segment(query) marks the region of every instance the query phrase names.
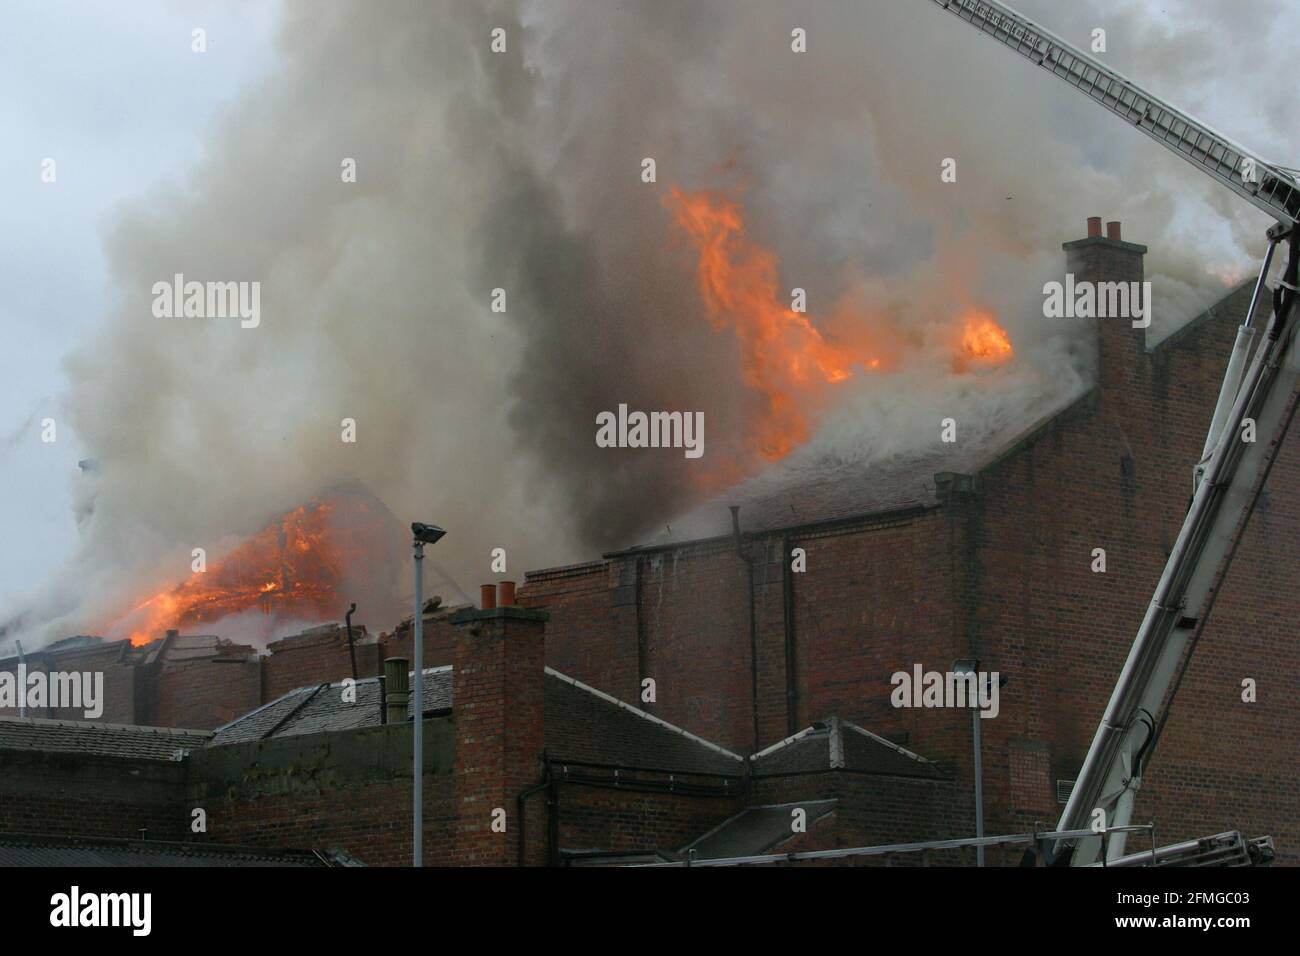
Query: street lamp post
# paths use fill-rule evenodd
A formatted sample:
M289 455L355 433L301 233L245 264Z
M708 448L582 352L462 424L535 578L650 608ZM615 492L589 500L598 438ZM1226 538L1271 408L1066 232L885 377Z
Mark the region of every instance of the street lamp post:
M967 702L972 714L974 765L974 807L977 838L984 838L984 824L982 794L982 743L978 697L976 693L976 700ZM972 674L978 682L979 659L964 659L954 662L953 673L958 674ZM977 854L977 867L985 867L985 847L981 844L976 846Z
M980 704L978 688L974 700L967 700L972 715L974 771L974 807L977 838L984 838L984 821L982 791L982 737ZM986 680L991 694L993 675L981 675L979 671L980 659L960 659L953 663L953 674L974 674L977 689L980 679ZM977 867L985 867L985 848L982 844L977 846ZM1007 675L999 675L998 688L1006 685L1009 679Z
M413 718L413 867L422 867L422 843L423 711L423 593L422 569L424 545L436 543L446 532L437 526L416 522L411 525L413 536L414 581L415 588L413 630L414 687Z

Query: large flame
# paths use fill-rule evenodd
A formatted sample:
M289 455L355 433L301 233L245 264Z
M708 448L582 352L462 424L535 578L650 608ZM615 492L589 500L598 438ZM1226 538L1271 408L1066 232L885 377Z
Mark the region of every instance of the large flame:
M760 462L778 460L809 439L818 414L829 400L831 388L859 373L892 366L899 341L907 339L880 317L858 316L852 344L830 342L808 316L789 307L780 287L777 256L748 238L741 204L722 195L708 191L688 192L672 185L663 201L697 252L697 279L702 299L715 326L732 328L740 344L744 382L763 397L763 412L749 436L750 451ZM974 365L997 365L1011 356L1013 347L1007 334L989 311L970 310L958 319L958 333L952 347L954 368L964 372ZM733 468L727 477L738 477Z
M784 304L778 285L778 264L775 254L748 239L740 204L709 192L687 193L673 185L665 201L698 253L697 277L703 301L714 324L733 328L741 346L744 383L764 396L766 411L750 438L752 450L768 461L779 459L810 436L810 420L824 386L845 381L854 373L854 366L879 367L879 355L855 355L828 343L806 315Z
M342 617L345 583L357 581L357 571L384 566L390 516L371 497L342 494L313 500L278 517L233 550L176 586L164 588L145 598L104 630L111 635L126 634L133 644L140 645L161 636L165 630L207 625L236 614L252 611L280 619L316 623Z
M983 310L971 309L962 317L957 354L954 358L954 368L959 371L965 371L975 366L1001 364L1013 354L1013 346L1005 329L1000 326L992 314Z

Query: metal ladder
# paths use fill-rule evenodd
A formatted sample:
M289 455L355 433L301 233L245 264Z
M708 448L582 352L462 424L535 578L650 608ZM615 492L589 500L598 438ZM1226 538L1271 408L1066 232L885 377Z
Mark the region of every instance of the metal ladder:
M1234 142L1154 96L1120 74L996 0L932 0L985 34L1071 85L1202 170L1241 197L1290 227L1300 222L1300 183L1285 170L1262 160Z

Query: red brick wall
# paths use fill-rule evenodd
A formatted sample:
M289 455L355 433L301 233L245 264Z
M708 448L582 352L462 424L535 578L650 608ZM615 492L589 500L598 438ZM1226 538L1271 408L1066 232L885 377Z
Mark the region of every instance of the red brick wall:
M52 654L34 653L26 656L26 671L28 675L36 672L99 673L103 675L102 714L94 719L109 723L136 723L138 707L133 660L128 656L129 646L124 641L111 644L63 651ZM46 707L38 710L27 709L25 716L85 721L84 708L73 709ZM18 660L13 658L5 661L1 669L17 676ZM18 708L0 708L0 716L19 716Z
M544 614L519 608L503 608L492 611L465 611L450 618L456 630L453 669L453 724L455 732L456 836L451 862L460 865L515 865L520 845L516 805L517 795L542 780L544 644ZM505 810L505 831L493 830L493 814Z
M271 643L263 665L264 672L263 701L271 701L294 689L308 685L339 681L353 675L346 628L339 627L333 630L296 635ZM381 649L377 642L359 643L367 636L364 629L354 625L355 650L358 678L378 676L382 671Z
M546 664L561 672L628 701L638 700L641 675L636 625L636 559L626 561L598 562L528 573L525 585L518 590L519 604L528 607L544 606L550 617L549 630L552 635L563 634L563 640L548 640Z
M207 659L165 663L157 670L152 689L156 704L154 723L158 726L197 729L212 729L227 723L259 706L263 701L261 689L261 666L259 661L227 661Z
M194 751L189 760L188 809L203 808L207 818L207 831L193 839L258 846L345 850L368 865L410 866L412 861L412 828L411 725L407 723L324 734L293 736ZM454 734L449 718L425 721L423 848L425 865L451 865L457 843L457 788L452 773ZM247 773L250 765L256 765L257 773Z
M889 705L889 675L918 663L940 671L968 655L1012 677L1001 693L1002 716L983 722L986 833L1054 826L1060 812L1054 781L1074 778L1187 508L1191 480L1232 341L1250 295L1248 286L1226 301L1215 315L1148 352L1141 333L1121 318L1099 321L1098 388L978 476L977 493L895 523L755 541L759 739L765 745L787 733L781 565L796 544L808 551L808 572L793 576L798 698L795 728L834 713L881 733L907 732L910 748L951 768L956 805L968 805L972 791L971 724L967 714L944 710L896 710ZM1137 819L1154 818L1168 841L1234 828L1276 835L1283 861L1300 862L1300 802L1294 749L1278 743L1300 739L1300 709L1289 675L1297 671L1300 592L1287 578L1300 559L1300 451L1293 437L1282 452L1177 700L1137 804ZM639 595L630 605L614 593L638 578L626 570L637 558L617 557L577 572L529 574L526 601L555 613L547 657L555 666L708 738L743 751L752 744L752 683L744 568L727 543L642 555ZM1076 279L1141 280L1141 249L1102 241L1070 250ZM659 705L640 704L633 673L658 679ZM1259 702L1241 702L1241 680L1259 681ZM1094 547L1107 549L1107 573L1090 571ZM615 619L609 609L617 599L641 614Z
M143 828L150 839L175 840L184 838L184 807L185 765L181 762L140 760L72 754L23 751L0 751L0 834L20 833L139 839Z
M674 851L701 836L738 811L745 804L743 795L698 795L657 789L667 784L667 779L654 778L655 789L638 789L638 782L650 779L649 775L620 774L620 785L593 782L599 779L594 772L581 774L574 770L574 775L559 785L559 840L561 849L573 850L597 849L608 852L647 852L659 849ZM699 786L721 783L701 778L691 782Z

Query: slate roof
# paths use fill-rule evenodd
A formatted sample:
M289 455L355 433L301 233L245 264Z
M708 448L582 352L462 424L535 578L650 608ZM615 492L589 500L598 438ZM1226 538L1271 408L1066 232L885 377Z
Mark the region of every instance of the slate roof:
M345 701L342 694L343 682L299 687L215 730L210 744L216 746L275 737L342 730L381 724L381 693L379 677L359 679L355 684L356 701ZM449 712L451 708L451 667L425 669L424 680L424 701L425 715ZM407 719L410 719L414 699L413 694L407 708Z
M765 854L794 836L792 828L793 810L799 808L805 810L807 830L834 811L838 800L828 799L747 808L681 849L681 855L686 856L694 849L696 859L702 860L730 858Z
M546 667L545 704L545 744L548 757L557 762L679 773L693 773L722 776L742 776L745 762L742 757L551 669Z
M209 731L203 731L37 718L0 717L0 750L25 750L106 755L143 759L168 760L176 759L178 751L198 749L206 745L213 735Z
M544 690L545 747L549 758L561 763L676 773L739 777L744 774L744 758L547 667ZM375 726L381 722L379 681L376 677L356 682L356 703L343 702L340 683L301 687L215 730L210 744L216 746L282 736ZM425 671L426 714L452 710L452 670L448 666Z
M197 843L187 843L164 841L61 837L60 836L0 836L0 866L67 867L315 867L362 865L346 854L335 852L318 855L310 851L288 849L284 850Z
M665 530L629 550L660 548L682 543L732 535L730 505L739 505L742 530L747 533L760 533L939 505L934 475L947 472L972 476L987 468L1073 406L1082 396L1076 395L1056 401L1045 413L1027 425L1022 420L991 425L988 433L929 451L898 455L866 464L831 460L815 448L804 449L671 521Z
M897 776L924 777L941 779L945 776L932 762L912 752L847 721L833 716L749 757L755 776L775 776L838 770L861 773Z

